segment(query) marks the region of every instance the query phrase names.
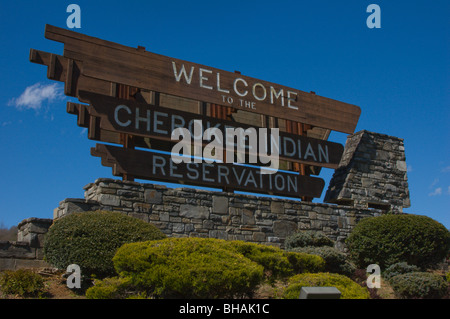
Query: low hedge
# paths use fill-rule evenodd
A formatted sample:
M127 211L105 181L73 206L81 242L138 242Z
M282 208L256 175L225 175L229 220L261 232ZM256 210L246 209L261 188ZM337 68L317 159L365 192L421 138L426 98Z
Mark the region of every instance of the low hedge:
M343 275L350 276L354 274L356 267L351 263L347 259L347 255L337 249L333 247L326 246L320 247L313 247L299 247L289 250L293 252L298 252L315 255L322 257L325 261L325 265L324 269L326 272L342 274Z
M230 241L208 238L168 238L168 239L123 245L117 252L113 259L115 268L120 277L109 282L101 281L87 291L87 298L102 298L102 296L114 296L121 298L126 295L135 295L159 298L231 298L252 296L257 287L268 278L284 278L298 272L319 271L323 269L324 261L321 257L306 254L285 252L278 248L239 241Z
M448 254L450 246L450 233L443 225L432 219L426 216L402 214L389 214L376 217L369 217L361 220L354 228L346 241L350 256L359 268L365 268L370 264L378 264L382 269L399 262L406 262L410 265L415 265L424 269L434 264L442 261L444 257Z
M447 293L448 283L439 275L426 272L412 272L409 273L398 275L390 279L391 286L395 293L399 298L412 299L440 299Z
M317 273L313 274L308 273L304 274L299 274L292 277L288 280L288 285L284 291L282 297L285 299L298 299L302 287L336 287L341 293L341 299L369 299L369 293L367 289L362 287L347 277L343 275L331 273Z
M322 232L318 231L305 230L303 231L299 231L287 237L284 244L286 249L289 250L294 248L303 247L321 247L325 246L334 247L334 242L330 239Z
M131 217L119 212L96 211L71 214L55 221L46 235L44 246L44 253L46 261L56 267L64 270L71 264L76 264L80 266L82 276L89 277L93 275L97 277L102 278L115 275L112 259L117 249L125 243L162 239L166 237L159 229L152 225L136 218Z

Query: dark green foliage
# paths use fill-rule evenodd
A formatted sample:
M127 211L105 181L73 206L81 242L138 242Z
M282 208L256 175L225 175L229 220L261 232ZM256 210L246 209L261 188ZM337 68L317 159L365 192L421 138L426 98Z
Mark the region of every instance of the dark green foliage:
M333 273L337 273L348 276L352 276L356 269L354 265L347 261L347 256L335 248L327 246L321 247L299 247L289 250L295 252L300 252L308 254L316 255L322 257L325 261L325 271Z
M323 232L317 231L311 231L307 230L305 231L300 231L293 234L287 237L284 244L286 249L291 249L299 247L305 247L312 246L316 247L327 246L334 247L334 242L326 236Z
M351 257L360 268L364 268L371 264L378 264L382 269L399 262L406 262L411 265L415 265L423 268L441 261L448 253L450 246L450 233L443 225L432 219L425 216L401 214L397 215L390 214L377 217L366 218L360 221L355 227L348 238L346 242Z
M419 272L420 268L414 265L409 265L405 262L402 262L391 265L383 272L383 278L389 281L392 278L398 275L403 274L414 272Z
M125 243L162 239L166 237L161 231L154 226L145 222L118 212L95 211L72 214L57 220L53 224L46 235L44 247L44 252L46 260L51 264L60 269L66 269L69 264L76 264L80 266L82 275L86 277L94 275L100 278L115 275L112 259L117 249Z
M311 274L307 273L293 276L289 280L289 284L283 293L283 299L298 299L302 287L336 287L341 293L341 299L369 299L369 293L367 289L362 287L344 275L329 273L319 273Z
M40 275L30 270L20 269L16 271L5 271L0 274L0 290L5 294L18 295L24 297L41 297L45 291L45 287L43 279Z
M401 298L412 299L440 299L447 293L448 284L440 275L424 272L412 272L410 273L402 274L391 278L390 283L392 288L397 296Z

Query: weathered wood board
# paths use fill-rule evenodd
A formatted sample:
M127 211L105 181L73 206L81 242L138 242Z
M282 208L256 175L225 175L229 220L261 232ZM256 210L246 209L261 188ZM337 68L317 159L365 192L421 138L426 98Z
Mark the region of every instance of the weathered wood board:
M324 181L318 178L279 171L273 174L260 174L260 169L254 167L221 163L184 163L174 164L170 155L120 147L102 144L97 144L95 148L91 148L91 155L101 157L102 165L113 168L113 175L118 176L129 174L137 178L178 183L184 183L215 188L230 188L237 190L291 197L307 196L312 197L320 197L324 186Z
M218 128L224 136L226 128L234 129L239 127L245 130L251 127L250 126L191 113L127 100L120 99L88 92L79 91L80 98L89 102L91 106L69 104L68 112L78 115L78 125L89 128L88 137L94 140L121 143L119 138L111 139L111 135L101 131L115 132L172 142L171 133L174 129L180 127L187 128L193 135L193 121L200 120L204 129L212 127ZM336 168L340 161L343 151L343 145L336 143L283 132L279 132L278 149L280 159L323 167ZM251 126L257 131L259 127ZM205 146L210 142L204 142Z
M61 61L61 65L69 64L74 61L81 76L66 83L67 91L76 96L80 86L93 92L104 91L104 82L120 83L143 89L231 107L265 115L286 119L346 133L353 133L360 115L361 109L357 106L247 76L165 56L103 40L53 26L47 24L45 32L46 38L64 43L64 59L52 55L47 59L42 59L43 64L49 65L49 77L54 78L55 62ZM31 51L32 61L39 63L36 51ZM70 72L66 72L66 78L70 78ZM84 81L90 81L88 86Z

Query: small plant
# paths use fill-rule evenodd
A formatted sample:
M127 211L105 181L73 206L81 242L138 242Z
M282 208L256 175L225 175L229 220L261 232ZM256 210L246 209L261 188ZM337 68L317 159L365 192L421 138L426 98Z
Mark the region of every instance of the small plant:
M40 275L30 270L22 269L14 271L5 271L0 274L0 289L4 294L17 295L24 297L42 297L45 292L45 287L43 279Z
M369 299L369 293L367 289L362 287L344 275L329 273L320 273L312 274L306 273L308 274L301 274L291 277L288 282L289 284L283 294L283 299L298 299L302 287L336 287L341 293L341 299Z
M241 241L229 241L230 249L234 249L247 258L263 266L265 273L269 273L269 278L271 281L288 277L298 273L311 272L318 272L324 270L325 262L320 256L318 256L304 252L288 252L272 246L263 245Z
M383 273L383 278L389 281L392 278L398 275L403 274L414 272L420 272L420 268L416 266L412 265L409 265L405 262L401 262L392 265L387 268Z
M298 252L315 255L322 257L325 261L325 267L324 269L326 272L337 273L348 276L352 276L356 269L354 265L347 261L347 256L343 253L333 247L326 246L320 247L313 247L299 247L289 250L294 252Z
M448 284L442 277L436 274L424 272L413 272L409 273L403 274L391 278L390 282L391 286L395 293L399 298L412 299L439 299L446 295Z
M284 244L287 250L299 247L303 247L312 246L316 247L327 246L334 247L334 242L326 236L323 232L317 231L312 231L306 230L308 231L300 231L293 234L287 237Z
M134 296L132 292L134 288L131 284L129 278L111 277L113 278L106 278L102 280L95 281L95 288L89 288L86 292L86 297L89 299L128 299Z

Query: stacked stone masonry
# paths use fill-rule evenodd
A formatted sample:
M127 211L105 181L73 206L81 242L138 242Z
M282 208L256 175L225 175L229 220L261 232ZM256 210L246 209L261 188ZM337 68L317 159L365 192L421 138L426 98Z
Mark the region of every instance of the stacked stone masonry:
M165 186L101 178L85 187L85 199L65 199L54 212L54 220L71 213L92 210L101 210L118 211L153 224L170 237L207 237L270 244L282 247L286 237L298 230L316 230L325 232L330 238L336 241L338 248L344 249L344 240L358 221L364 217L381 215L382 210L372 209L356 209L352 207L306 202L276 198L202 190L191 188L170 189Z
M43 253L44 237L53 221L52 219L28 218L18 224L18 232L17 241L0 241L0 271L5 270L14 270L22 268L40 268L51 267L43 259Z
M364 208L370 207L379 208L387 211L402 212L403 208L410 207L410 201L407 176L407 169L404 144L403 139L395 137L363 130L348 137L340 164L333 176L324 199L325 202L341 204Z

